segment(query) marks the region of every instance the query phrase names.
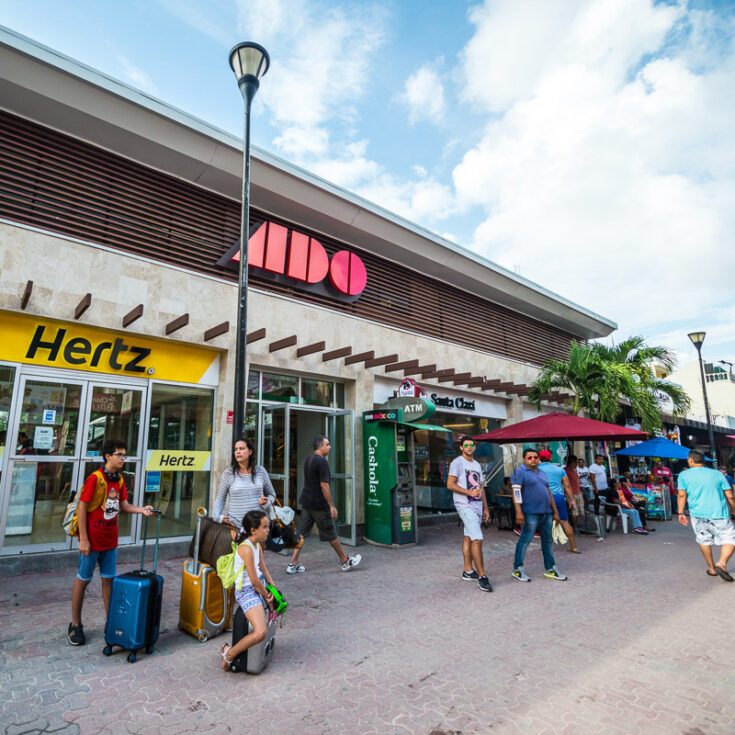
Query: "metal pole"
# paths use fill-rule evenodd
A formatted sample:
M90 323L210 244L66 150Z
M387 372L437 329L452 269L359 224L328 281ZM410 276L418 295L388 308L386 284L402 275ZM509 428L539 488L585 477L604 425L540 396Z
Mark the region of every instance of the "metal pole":
M705 375L701 353L701 348L698 348L698 356L700 368L706 417L709 438L710 450L714 468L716 469L718 465L716 450L715 446L714 435L710 414L707 395Z
M240 247L240 262L238 292L238 321L237 325L233 417L233 443L245 433L245 411L247 372L246 356L247 346L247 318L248 272L250 157L250 111L254 89L252 95L244 94L245 106L241 220Z

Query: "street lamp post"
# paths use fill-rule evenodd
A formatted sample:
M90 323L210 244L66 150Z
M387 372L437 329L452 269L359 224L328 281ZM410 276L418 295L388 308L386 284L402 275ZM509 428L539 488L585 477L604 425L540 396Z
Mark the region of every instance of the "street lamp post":
M710 415L706 386L706 382L701 350L706 334L705 332L692 332L687 335L697 350L701 377L706 418L709 438L710 450L715 469L718 465L715 445L713 428Z
M247 324L248 268L250 158L250 118L251 104L258 89L260 80L268 70L271 61L266 50L258 44L250 42L238 43L230 52L229 60L245 103L241 220L239 277L238 290L238 315L236 341L236 353L234 383L233 428L233 441L244 435L245 427Z

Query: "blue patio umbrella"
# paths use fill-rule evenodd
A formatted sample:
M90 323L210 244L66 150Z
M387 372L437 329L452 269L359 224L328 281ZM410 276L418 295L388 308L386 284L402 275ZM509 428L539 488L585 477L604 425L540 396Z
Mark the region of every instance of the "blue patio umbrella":
M615 451L615 455L647 457L655 457L673 459L687 459L690 449L663 437L655 437L655 438L642 442L632 447ZM712 461L710 457L705 457L705 461Z

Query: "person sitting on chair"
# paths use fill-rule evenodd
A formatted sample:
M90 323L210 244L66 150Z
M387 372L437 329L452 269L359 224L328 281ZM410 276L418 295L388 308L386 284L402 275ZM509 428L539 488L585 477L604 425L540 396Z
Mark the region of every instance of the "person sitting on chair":
M609 481L609 486L605 493L605 499L608 506L612 505L617 506L617 509L607 507L606 509L609 515L614 515L615 510L627 516L630 520L636 533L643 534L648 534L648 532L643 526L639 513L625 497L620 488L620 482L614 478Z

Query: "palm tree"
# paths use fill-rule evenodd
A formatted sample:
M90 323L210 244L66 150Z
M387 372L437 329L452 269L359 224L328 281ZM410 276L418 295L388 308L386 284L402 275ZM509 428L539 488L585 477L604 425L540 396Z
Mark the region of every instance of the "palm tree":
M539 408L542 396L555 388L564 388L572 394L567 400L572 413L577 414L584 409L594 418L606 421L615 421L622 413L621 400L625 399L630 403L633 413L641 416L642 430L650 432L661 427L661 410L664 394L672 399L675 415L683 415L689 407L689 398L680 387L656 377L648 364L652 360L657 360L670 370L677 364L673 353L665 347L647 345L641 336L633 336L616 345L571 343L568 359L547 361L532 387L528 399Z

